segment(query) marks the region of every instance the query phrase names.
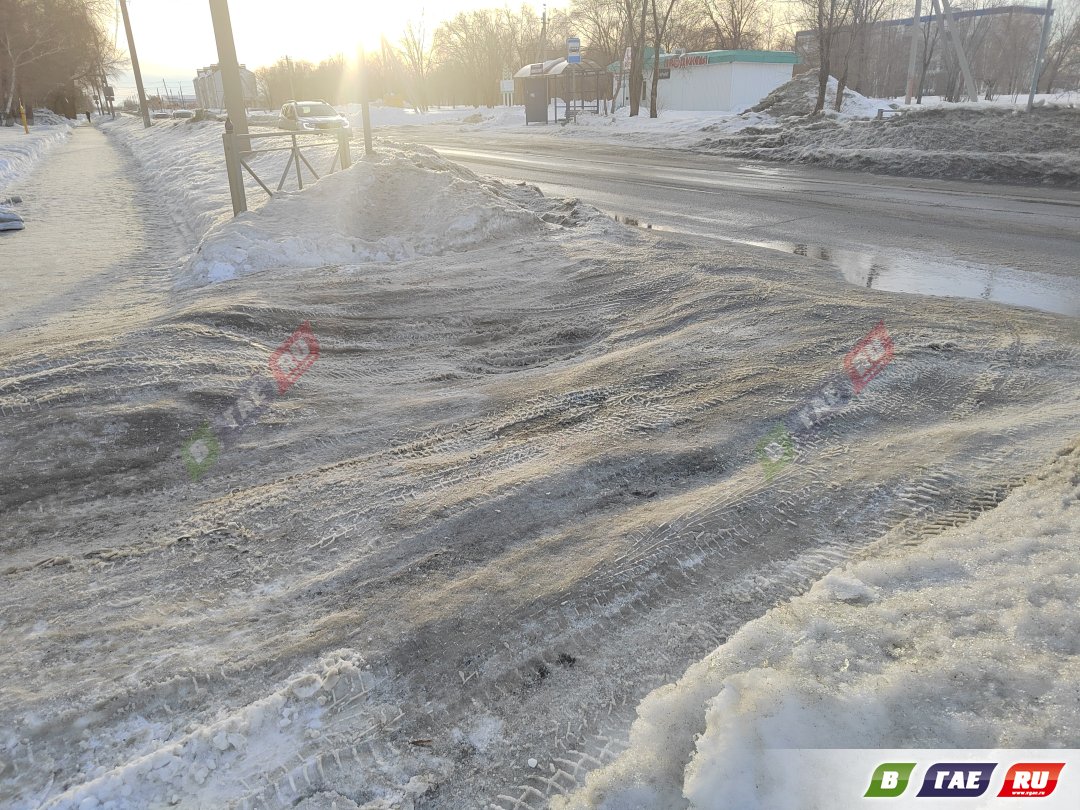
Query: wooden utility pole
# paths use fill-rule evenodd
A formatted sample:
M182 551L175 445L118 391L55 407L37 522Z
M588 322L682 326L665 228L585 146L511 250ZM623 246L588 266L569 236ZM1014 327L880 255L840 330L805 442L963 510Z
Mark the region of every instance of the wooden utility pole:
M916 0L915 5L914 18L910 27L911 35L911 41L909 59L908 80L907 80L905 105L910 105L914 94L914 87L916 80L916 63L919 50L918 39L921 34L921 0Z
M218 53L218 63L221 76L227 114L239 152L247 152L250 148L250 142L247 136L249 132L243 95L243 91L227 0L209 0Z
M127 0L119 0L126 32L129 54L137 89L144 128L151 128L151 121L134 41L127 5Z
M1027 106L1027 112L1031 113L1034 103L1034 99L1043 68L1044 59L1050 33L1053 12L1052 5L1052 0L1047 0L1041 37L1034 68Z

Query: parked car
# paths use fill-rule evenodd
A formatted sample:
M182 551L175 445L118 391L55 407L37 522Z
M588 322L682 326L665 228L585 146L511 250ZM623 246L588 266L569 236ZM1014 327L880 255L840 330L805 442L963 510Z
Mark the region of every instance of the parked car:
M171 114L167 111L154 111L150 113L151 120L166 120L171 118Z
M350 129L350 124L347 118L338 112L329 104L324 101L288 101L282 106L280 116L278 120L278 128L301 131Z
M195 114L192 110L177 110L172 113L172 119L189 119L194 118Z

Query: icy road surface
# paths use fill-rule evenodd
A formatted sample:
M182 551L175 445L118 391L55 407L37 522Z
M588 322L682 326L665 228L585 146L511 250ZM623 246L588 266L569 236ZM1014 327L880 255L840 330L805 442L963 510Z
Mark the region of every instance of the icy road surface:
M739 161L683 151L589 143L582 140L525 137L502 133L457 134L430 127L400 127L380 131L433 146L443 155L482 174L537 184L546 194L578 197L623 220L653 227L760 246L808 257L830 277L876 289L992 300L1080 316L1080 191L994 184L873 176L788 165Z
M985 302L891 294L839 282L800 255L575 217L435 257L259 273L202 288L171 291L161 281L187 248L131 161L89 131L56 150L56 158L96 148L111 200L74 206L27 202L28 229L0 247L10 318L34 319L0 337L0 805L15 807L248 807L540 808L619 754L640 698L676 678L739 628L888 533L894 543L915 542L991 509L1080 430L1080 336L1075 318ZM196 481L188 476L179 451L204 424L228 407L285 338L307 320L320 341L319 359ZM757 449L775 425L842 370L845 354L883 320L896 356L859 396L799 436L787 465L767 475ZM1030 223L1008 228L1004 215L984 240L1020 243L1042 272L1066 279L1064 236L1036 252ZM69 181L46 165L15 190L25 197L57 192ZM740 238L720 194L695 214ZM814 231L842 218L826 204L781 201L767 203L823 218ZM61 266L55 240L78 234L73 266ZM956 194L925 197L927 229ZM100 210L125 212L125 226L105 235ZM802 233L773 222L764 237L798 239ZM1033 202L1068 219L1076 207ZM389 205L404 182L380 189ZM478 192L464 173L450 184Z

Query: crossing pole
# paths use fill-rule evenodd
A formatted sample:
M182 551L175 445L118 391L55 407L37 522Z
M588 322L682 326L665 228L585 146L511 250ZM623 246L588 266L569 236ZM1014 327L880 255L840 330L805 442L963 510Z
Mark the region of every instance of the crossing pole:
M119 0L126 32L129 54L135 79L144 126L144 128L151 128L151 122L149 110L143 85L142 77L134 41L127 5L127 0Z
M1041 37L1034 68L1027 106L1027 112L1032 112L1034 100L1042 70L1050 32L1053 11L1052 6L1052 0L1047 0Z

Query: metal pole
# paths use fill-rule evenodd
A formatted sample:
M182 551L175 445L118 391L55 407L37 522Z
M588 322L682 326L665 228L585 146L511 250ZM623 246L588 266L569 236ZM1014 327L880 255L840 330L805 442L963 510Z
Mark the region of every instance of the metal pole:
M935 5L939 3L944 12L944 19L947 26L947 33L953 43L965 82L969 98L973 102L978 102L978 91L974 81L969 62L958 31L949 0L934 0Z
M243 96L243 92L227 0L209 0L219 59L218 63L224 92L227 114L236 138L236 147L239 152L250 152L250 141L247 136L249 132Z
M365 156L370 156L374 154L370 121L369 102L368 98L369 94L368 74L366 64L366 54L362 48L360 54L360 84L362 120L365 148Z
M136 51L126 0L120 0L120 5L128 42L128 49L138 93L144 128L151 128L151 121L142 80L141 72Z
M289 56L286 54L286 61L289 78L291 99L294 101L298 100L295 92L292 63Z
M921 33L921 0L916 0L915 5L914 18L910 27L911 33L911 41L905 105L910 105L913 97L916 78L916 63L919 50L918 43L918 38Z
M1053 12L1052 5L1052 0L1047 0L1043 26L1039 47L1035 63L1027 106L1027 112L1031 113L1034 103L1034 99L1043 68L1044 59L1050 33Z

